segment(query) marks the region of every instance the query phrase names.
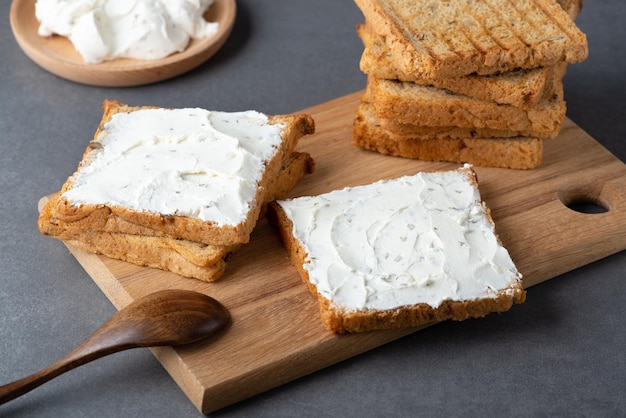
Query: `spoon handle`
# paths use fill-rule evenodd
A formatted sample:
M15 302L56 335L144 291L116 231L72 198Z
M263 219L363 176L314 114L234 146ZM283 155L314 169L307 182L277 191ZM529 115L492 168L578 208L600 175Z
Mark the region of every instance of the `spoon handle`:
M106 355L131 348L182 345L202 340L226 327L230 320L229 312L218 301L198 292L178 290L163 290L144 297L133 302L115 314L79 346L65 356L43 369L31 375L0 387L0 405L18 397L32 390L46 382L70 370Z
M54 378L64 373L89 362L110 354L130 348L136 347L136 345L128 344L119 344L119 340L116 344L101 344L105 342L97 332L72 351L60 359L39 371L11 383L0 386L0 405L1 405L27 393Z

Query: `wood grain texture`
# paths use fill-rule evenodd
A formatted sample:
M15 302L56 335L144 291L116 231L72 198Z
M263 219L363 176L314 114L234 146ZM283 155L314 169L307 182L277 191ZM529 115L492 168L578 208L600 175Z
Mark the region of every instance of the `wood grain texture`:
M236 14L236 0L218 0L205 12L205 20L212 22L219 22L220 26L214 36L204 39L190 41L185 51L157 60L118 59L97 64L85 63L68 38L58 36L42 37L37 34L39 24L35 15L35 0L13 0L10 13L10 22L13 33L20 47L29 58L44 69L60 77L83 84L108 87L126 87L153 83L178 76L202 64L218 51L228 38L232 30Z
M178 288L200 291L221 301L232 314L232 326L218 338L176 350L166 347L152 349L155 355L199 410L208 413L293 380L416 331L409 329L340 336L329 333L320 322L317 304L291 264L276 231L262 218L252 236L251 242L235 253L222 279L214 283L207 283L86 253L70 247L73 254L116 307L120 308L141 296L161 289ZM571 121L567 120L560 136L546 142L544 162L540 168L528 171L476 167L481 195L491 209L498 233L524 277L524 286L529 287L581 266L626 249L626 166ZM316 161L316 172L304 178L292 192L292 196L323 193L335 189L418 172L458 168L455 164L431 163L386 156L354 147L351 138L352 120L362 91L304 110L316 120L316 133L300 141L299 150L310 152ZM610 210L600 214L583 214L570 209L565 205L580 200L597 203ZM516 315L514 308L506 315Z

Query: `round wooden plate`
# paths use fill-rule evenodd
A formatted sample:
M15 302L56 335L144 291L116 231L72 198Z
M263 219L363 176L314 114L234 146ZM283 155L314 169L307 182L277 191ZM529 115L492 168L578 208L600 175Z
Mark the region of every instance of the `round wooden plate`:
M210 22L219 22L219 29L214 36L204 39L191 41L185 51L157 60L118 59L97 64L86 64L68 39L60 36L42 37L37 34L39 24L35 16L35 0L13 0L10 12L11 28L20 47L29 58L46 70L63 78L85 84L110 87L119 87L143 85L168 79L177 76L198 66L215 54L228 38L233 27L236 13L236 0L216 0L204 16Z

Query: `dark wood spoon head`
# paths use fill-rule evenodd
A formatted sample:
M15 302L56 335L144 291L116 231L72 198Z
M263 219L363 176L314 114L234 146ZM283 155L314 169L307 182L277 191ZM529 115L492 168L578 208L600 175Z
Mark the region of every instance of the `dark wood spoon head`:
M227 326L231 319L229 312L221 303L207 295L198 292L185 290L166 290L153 293L134 301L111 318L111 325L124 324L124 328L135 335L131 337L126 334L125 339L134 340L136 346L179 345L197 342L218 332Z

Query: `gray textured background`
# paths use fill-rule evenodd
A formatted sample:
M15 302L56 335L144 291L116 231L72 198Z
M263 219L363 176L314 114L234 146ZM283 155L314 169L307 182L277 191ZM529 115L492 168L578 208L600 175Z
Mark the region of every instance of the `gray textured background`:
M43 238L36 229L38 198L57 189L74 169L101 115L100 102L107 97L132 104L236 110L254 109L270 113L293 112L364 88L366 79L357 66L362 47L353 28L363 17L353 2L347 0L293 1L241 1L232 36L217 55L199 68L174 80L144 87L111 89L83 86L53 76L32 63L15 43L9 24L9 0L0 4L0 281L0 383L8 382L37 370L64 355L97 328L115 309L64 247L55 240ZM459 323L443 323L217 412L215 416L415 416L626 416L626 376L624 314L626 256L623 252L529 289L527 302L510 313ZM109 417L146 416L162 417L201 416L148 350L135 350L99 360L54 380L24 397L0 407L0 416ZM578 24L588 35L591 56L584 63L571 66L565 80L568 116L622 160L626 162L626 55L624 51L626 3L622 0L587 0Z

